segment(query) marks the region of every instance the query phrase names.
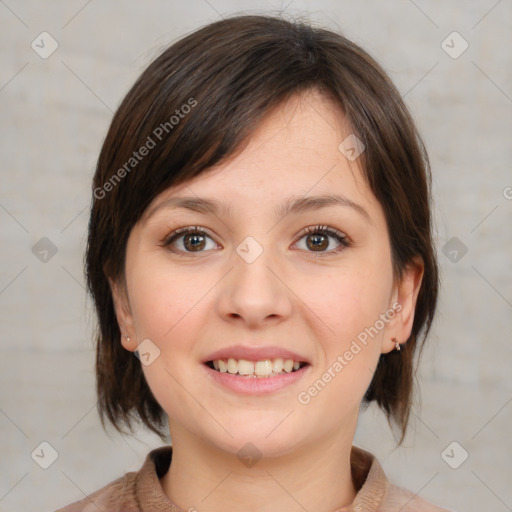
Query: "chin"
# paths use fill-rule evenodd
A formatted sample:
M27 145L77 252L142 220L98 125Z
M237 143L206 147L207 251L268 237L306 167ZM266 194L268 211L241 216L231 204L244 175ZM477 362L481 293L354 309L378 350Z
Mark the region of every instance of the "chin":
M283 421L287 414L273 414L264 422L261 417L262 413L255 412L253 416L249 414L244 415L238 420L233 420L226 427L231 436L225 432L213 436L206 434L209 441L219 449L240 458L247 456L258 458L264 457L269 458L274 458L286 455L293 451L304 434L303 429L287 423L288 420Z

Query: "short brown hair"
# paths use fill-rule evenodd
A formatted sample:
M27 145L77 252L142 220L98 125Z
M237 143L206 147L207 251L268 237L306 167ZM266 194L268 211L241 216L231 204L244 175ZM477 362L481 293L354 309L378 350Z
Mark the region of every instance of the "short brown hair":
M389 230L394 276L399 280L406 266L419 256L424 262L424 274L417 301L412 332L401 351L382 355L363 402L375 401L401 429L403 440L409 415L413 384L414 355L421 350L433 319L438 294L438 271L431 231L430 193L431 179L427 154L409 113L399 93L380 66L361 48L341 35L302 21L289 21L278 17L246 15L228 18L205 26L173 44L151 63L128 92L114 116L100 153L93 182L93 195L86 256L86 278L95 306L99 323L96 364L98 408L103 426L107 417L120 433L122 422L132 430L132 419L138 419L163 438L165 413L154 397L146 381L137 358L123 348L108 279L123 281L126 244L131 230L154 198L168 187L186 182L239 151L266 114L294 94L317 89L339 103L353 132L367 147L360 158L363 171L371 189L383 208Z

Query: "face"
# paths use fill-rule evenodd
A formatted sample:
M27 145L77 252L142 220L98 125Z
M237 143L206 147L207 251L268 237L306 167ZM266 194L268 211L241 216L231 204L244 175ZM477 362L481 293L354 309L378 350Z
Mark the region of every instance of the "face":
M389 238L383 210L366 183L357 160L349 161L337 147L351 132L337 106L316 91L292 98L271 113L253 135L248 145L232 159L181 186L170 188L155 198L129 236L126 257L126 289L113 285L115 305L122 332L130 334L131 341L122 340L126 350L139 350L143 371L154 396L169 416L171 434L182 430L222 450L235 454L249 441L266 455L274 456L353 436L360 403L370 382L381 354L394 349L393 336L404 342L410 334L422 268L407 269L401 282L394 281ZM299 370L286 372L289 358Z

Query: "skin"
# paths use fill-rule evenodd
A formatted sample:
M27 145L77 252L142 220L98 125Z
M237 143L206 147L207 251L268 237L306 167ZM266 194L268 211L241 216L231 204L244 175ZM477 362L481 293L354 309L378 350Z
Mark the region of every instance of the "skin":
M362 175L357 160L350 162L337 147L351 132L338 106L319 93L313 91L292 97L268 115L243 150L229 160L181 186L170 188L155 198L139 223L133 229L128 240L124 283L111 283L119 325L130 338L121 340L127 350L134 351L143 339L150 339L161 353L151 364L142 367L153 394L168 415L174 455L170 469L160 481L165 492L182 510L265 512L280 510L330 512L353 501L356 493L350 475L350 453L360 405L381 354L396 349L392 337L404 342L410 335L423 268L420 260L407 268L400 283L393 276L388 230L382 209ZM236 344L280 346L306 356L312 363L306 375L296 383L268 396L243 396L213 384L201 367L203 359L215 350ZM347 351L358 335L398 302L402 308L307 405L296 399ZM277 218L273 210L289 197L313 196L338 193L366 210L368 217L349 206L335 205ZM203 213L169 206L153 209L171 197L180 196L216 198L229 204L229 212ZM210 232L199 252L187 251L183 234L171 247L163 244L173 230L186 226L202 226ZM316 250L303 228L320 224L343 232L351 244L348 248L329 235ZM247 236L253 237L264 250L250 265L235 250ZM249 441L263 456L254 466L246 467L236 454Z

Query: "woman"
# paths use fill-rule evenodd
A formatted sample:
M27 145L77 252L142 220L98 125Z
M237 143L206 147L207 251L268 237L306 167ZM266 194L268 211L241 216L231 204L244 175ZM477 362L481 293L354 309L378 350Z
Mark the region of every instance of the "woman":
M163 438L167 421L172 444L152 451L139 472L129 473L62 511L278 511L445 511L388 481L376 458L352 444L360 406L375 400L404 437L410 408L414 354L419 351L433 319L438 291L437 265L432 241L428 160L415 126L395 87L375 61L354 43L335 33L298 22L263 16L237 16L206 26L172 45L143 72L116 112L101 151L94 180L86 264L88 283L98 313L97 388L102 423L107 419L120 431L137 419Z

